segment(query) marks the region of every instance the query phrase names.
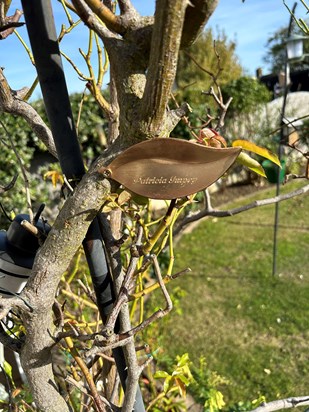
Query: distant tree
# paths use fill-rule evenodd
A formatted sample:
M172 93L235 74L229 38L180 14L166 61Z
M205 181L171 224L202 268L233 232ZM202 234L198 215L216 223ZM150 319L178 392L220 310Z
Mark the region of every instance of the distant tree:
M257 126L257 117L252 115L262 108L265 104L271 100L271 94L265 85L257 79L245 76L234 80L222 87L222 92L223 100L226 101L231 97L233 98L225 118L225 128L227 136L239 138L240 137L248 138L251 136L256 136L257 133L263 133L262 130L261 125ZM244 133L244 137L241 134L240 128Z
M242 113L250 113L255 110L257 105L261 104L266 103L271 100L271 94L265 85L259 82L257 79L246 76L244 76L230 82L222 87L222 93L225 100L232 95L233 100L229 108L226 118L231 118Z
M224 31L220 31L215 37L212 30L210 29L205 31L189 49L185 49L180 52L178 63L178 69L175 81L177 88L177 96L181 97L181 100L185 100L190 101L190 105L205 103L205 97L201 93L202 90L208 90L213 83L213 78L219 78L221 86L240 77L243 73L243 69L236 54L236 42L229 40Z
M209 90L212 85L216 82L222 86L238 78L243 75L243 69L239 62L236 52L236 42L229 40L223 29L215 35L211 29L206 29L190 47L179 51L178 68L175 80L174 94L178 102L186 101L190 104L192 111L188 117L190 124L194 127L200 127L209 115L216 117L218 112L218 107L214 100L204 95L202 91ZM172 133L176 136L181 136L187 139L191 137L189 129L185 126L183 122L180 122Z
M33 155L34 147L29 144L30 139L35 135L27 125L24 120L19 117L5 114L1 114L1 132L5 126L8 133L12 136L19 136L15 143L15 148L21 155L22 160L24 164L28 164ZM1 184L7 184L16 176L20 173L19 165L17 161L16 156L12 148L10 140L6 134L1 133L0 140L1 149L0 164L0 180ZM14 196L3 196L1 199L1 204L9 215L15 207L17 211L24 206L24 186L21 178L17 178L15 185ZM0 215L1 228L5 227L7 219L3 217L3 212Z
M285 58L286 42L288 30L288 27L282 27L277 30L269 37L266 45L267 49L266 54L264 58L265 63L269 64L270 68L270 72L276 74L283 70L284 70ZM290 63L291 70L300 70L308 68L308 62L298 60ZM304 36L304 34L298 26L294 27L291 33ZM309 42L304 42L304 54L309 54Z
M74 117L78 121L76 122L78 137L87 166L98 156L107 145L106 136L108 133L108 122L94 98L88 91L86 94L78 93L70 94L70 99L72 110ZM40 100L35 103L37 110L41 113L44 120L48 123L44 108L43 100ZM107 92L105 89L102 94L107 96Z

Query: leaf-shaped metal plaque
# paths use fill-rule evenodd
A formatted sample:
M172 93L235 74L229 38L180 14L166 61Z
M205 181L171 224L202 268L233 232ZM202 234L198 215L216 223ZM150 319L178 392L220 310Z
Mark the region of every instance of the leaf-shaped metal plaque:
M241 150L237 147L225 148L214 148L175 138L159 138L142 142L132 146L115 158L108 167L99 170L132 191L143 196L154 199L172 199L186 196L204 189L220 178L235 161Z

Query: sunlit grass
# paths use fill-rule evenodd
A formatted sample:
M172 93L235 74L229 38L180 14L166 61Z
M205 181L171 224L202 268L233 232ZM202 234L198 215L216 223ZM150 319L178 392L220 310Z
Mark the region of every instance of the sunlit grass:
M309 334L309 197L304 196L280 203L277 266L277 276L272 277L272 268L274 206L261 207L230 218L205 220L193 231L183 236L176 248L176 271L190 266L193 273L175 281L174 285L183 288L187 293L178 306L181 312L173 311L168 321L162 322L160 333L165 356L173 357L186 351L196 364L200 356L205 356L209 367L230 380L230 384L221 389L230 404L240 401L252 400L261 394L270 399L308 394L309 368L308 342ZM268 192L260 193L251 199L273 196L275 188ZM283 192L299 186L299 182L284 186Z

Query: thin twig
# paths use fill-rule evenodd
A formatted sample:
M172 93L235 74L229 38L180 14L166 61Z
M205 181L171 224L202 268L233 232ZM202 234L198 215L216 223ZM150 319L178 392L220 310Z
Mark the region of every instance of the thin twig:
M139 227L138 232L137 238L135 244L131 248L131 258L129 266L127 272L120 290L115 303L104 328L103 333L109 333L114 330L115 324L120 311L124 303L128 302L128 295L130 290L132 289L134 276L137 264L140 257L139 248L141 245L141 241L143 232L142 227Z
M216 130L220 130L224 125L224 121L228 108L231 103L233 98L231 96L225 104L223 101L221 91L219 86L217 86L218 92L218 94L215 92L213 86L212 88L211 86L209 91L202 91L202 94L208 95L212 96L215 101L219 107L220 109L220 114L216 128Z
M86 380L90 390L92 396L94 401L94 403L98 412L105 412L106 410L106 401L108 404L108 406L110 406L108 401L104 399L99 395L95 384L87 366L79 354L78 350L77 349L74 345L72 339L68 337L69 338L65 338L65 340L69 349L71 354L78 365L84 376Z
M201 70L206 73L213 78L215 77L214 73L200 65L200 64L189 52L185 51L184 50L184 54L189 57L196 66Z
M164 297L166 302L166 306L164 309L160 308L147 319L140 324L124 334L125 336L130 335L128 336L133 336L137 333L149 326L149 324L153 323L154 321L163 317L172 310L173 304L166 288L165 283L162 277L161 271L159 265L156 255L152 254L150 257L153 263L155 272Z
M152 292L160 287L160 285L158 281L139 292L136 292L129 295L129 301L137 299L142 297ZM183 270L172 275L166 275L163 279L164 284L166 284L175 279L176 279L182 275L191 272L191 268L187 268Z
M18 177L18 174L15 174L11 182L8 184L4 186L1 186L0 184L0 194L4 193L4 192L8 191L13 188L15 184Z
M309 396L303 396L299 397L294 397L273 401L268 403L264 403L255 409L250 412L271 412L284 409L294 408L296 407L309 405Z
M23 13L22 11L17 9L14 14L14 15L9 17L5 17L4 22L4 23L0 28L0 40L2 40L6 38L11 34L12 34L17 27L21 27L26 23L19 23L19 19L20 19Z
M268 205L278 203L282 201L287 200L306 193L309 192L309 184L301 188L286 194L282 194L274 197L260 200L256 200L248 204L242 206L227 210L223 210L213 209L210 205L206 208L191 215L184 218L180 225L175 232L178 233L188 224L199 220L203 218L208 216L215 217L227 217L235 215L254 208Z
M4 129L11 146L12 150L13 150L19 164L23 176L25 188L28 211L30 219L31 224L32 223L34 217L32 208L31 199L29 180L27 174L26 169L21 158L11 137L6 127L2 121L0 119L0 123L3 128Z
M32 53L30 49L22 38L19 33L15 30L14 33L17 37L25 49L27 53L32 64L35 66L34 58Z

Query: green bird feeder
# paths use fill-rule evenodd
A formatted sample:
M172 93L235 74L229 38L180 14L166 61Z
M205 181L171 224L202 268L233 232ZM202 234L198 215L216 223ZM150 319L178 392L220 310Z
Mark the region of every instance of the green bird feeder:
M270 183L277 183L278 179L279 166L275 164L269 160L265 160L262 162L262 166L265 172L267 178ZM286 170L286 162L285 160L281 160L281 166L279 178L279 183L283 183L285 178Z

